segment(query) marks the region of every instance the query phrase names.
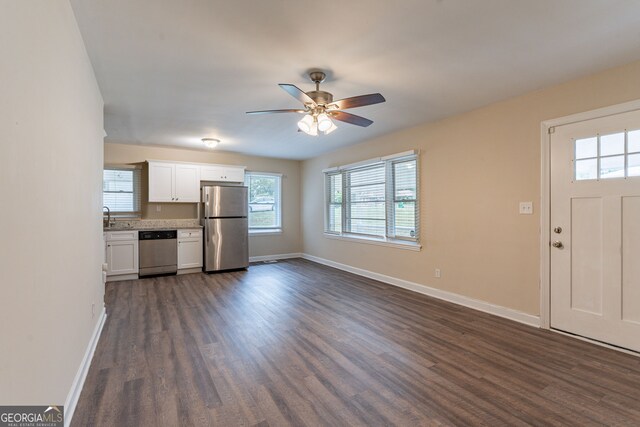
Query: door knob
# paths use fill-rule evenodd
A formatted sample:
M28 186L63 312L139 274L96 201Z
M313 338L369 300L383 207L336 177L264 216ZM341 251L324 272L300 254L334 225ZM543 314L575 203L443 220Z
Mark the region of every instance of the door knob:
M552 246L556 248L561 249L564 247L562 243L563 242L558 241L554 241L552 244Z

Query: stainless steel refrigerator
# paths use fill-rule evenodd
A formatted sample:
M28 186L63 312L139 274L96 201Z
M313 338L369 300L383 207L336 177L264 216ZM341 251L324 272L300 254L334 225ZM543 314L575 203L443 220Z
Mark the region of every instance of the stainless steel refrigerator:
M202 186L202 220L204 227L204 271L209 272L245 268L249 266L248 241L248 220L247 216L248 206L247 187L241 186Z

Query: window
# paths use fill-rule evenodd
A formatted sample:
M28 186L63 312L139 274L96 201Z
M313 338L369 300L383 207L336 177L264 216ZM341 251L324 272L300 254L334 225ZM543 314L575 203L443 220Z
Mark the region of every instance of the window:
M417 154L411 152L336 168L325 171L325 195L326 199L325 232L330 235L370 238L386 241L394 241L401 240L417 242L419 235L418 173L417 162Z
M251 233L270 232L276 232L281 231L281 175L255 172L247 172L245 176L245 184L248 188L248 209L249 229Z
M599 135L575 140L574 152L575 180L590 180L633 177L640 176L640 130L633 130L604 135Z
M124 166L115 166L113 167L105 167L103 171L103 205L109 207L112 216L140 216L141 212L141 200L140 181L141 171L139 168Z

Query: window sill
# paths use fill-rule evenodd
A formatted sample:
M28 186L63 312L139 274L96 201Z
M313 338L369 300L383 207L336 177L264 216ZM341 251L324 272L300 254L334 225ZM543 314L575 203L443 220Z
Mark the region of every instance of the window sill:
M349 235L336 235L327 233L323 233L325 237L330 239L341 240L369 244L374 245L391 247L399 249L414 251L421 251L422 245L416 242L383 239L363 237L359 236L357 237Z
M282 229L270 229L264 230L254 229L250 229L249 231L249 235L251 236L266 235L277 235L282 234Z

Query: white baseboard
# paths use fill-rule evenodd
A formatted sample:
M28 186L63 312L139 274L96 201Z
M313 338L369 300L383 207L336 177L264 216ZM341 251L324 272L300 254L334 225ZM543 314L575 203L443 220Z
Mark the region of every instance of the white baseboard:
M303 253L289 253L287 254L276 254L272 255L258 256L250 257L249 260L251 262L256 262L276 260L284 259L299 258L303 257Z
M64 404L64 423L65 427L69 426L84 384L93 356L106 319L106 310L103 306L98 322L95 327L86 351Z
M307 254L302 254L302 258L375 280L403 288L439 299L505 318L534 327L540 327L540 317L472 298L409 281L377 273Z

